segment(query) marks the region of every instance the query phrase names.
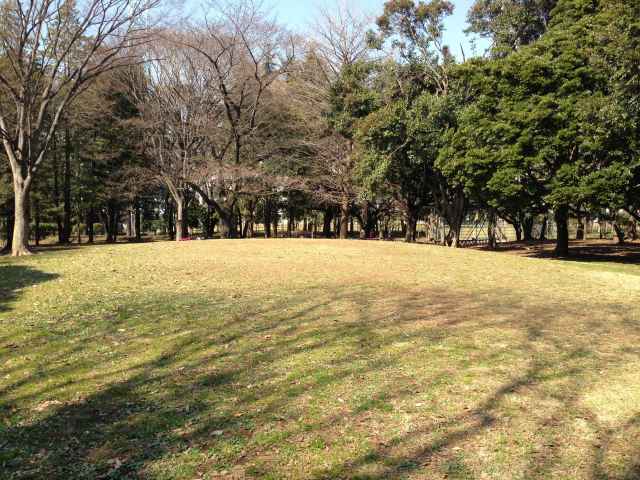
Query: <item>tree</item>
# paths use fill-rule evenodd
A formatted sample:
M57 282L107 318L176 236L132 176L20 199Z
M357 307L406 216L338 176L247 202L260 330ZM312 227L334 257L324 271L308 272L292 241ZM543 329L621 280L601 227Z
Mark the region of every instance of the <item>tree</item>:
M154 185L147 177L139 175L145 158L138 148L145 132L138 128L138 124L135 120L139 114L136 103L127 86L127 69L120 69L103 76L100 82L92 87L94 101L98 101L102 112L98 115L90 115L85 119L85 146L79 151L78 182L81 188L77 188L78 217L85 216L89 241L93 241L93 223L102 220L108 243L115 243L118 237L120 220L125 210L130 204L135 203L140 192Z
M256 133L268 120L263 114L265 96L276 80L287 71L294 57L293 41L289 34L261 10L259 2L252 0L237 0L217 4L217 10L209 13L205 25L192 30L194 37L184 43L203 59L207 77L213 79L209 86L214 100L212 107L223 106L223 114L221 120L209 136L205 155L207 162L200 172L200 179L189 183L208 205L214 208L221 220L225 237L234 237L238 235L236 207L246 185L251 184L257 173L256 169L259 156L244 155Z
M318 17L313 29L315 36L311 43L311 48L315 56L322 61L321 65L324 81L330 83L339 77L345 67L352 66L371 57L371 49L367 39L371 25L370 17L341 2L331 7L320 8Z
M356 176L357 161L354 146L355 123L374 108L376 98L366 86L373 67L370 61L371 51L366 40L370 23L367 16L339 3L334 10L321 10L315 29L315 37L310 43L306 57L292 71L294 98L298 105L298 113L307 125L305 146L308 165L305 187L325 210L325 235L328 234L328 221L336 210L340 214L339 236L343 239L348 237L349 217L360 199L363 211L367 209L367 202L361 198L361 189ZM309 111L314 112L312 121L309 121Z
M341 66L340 75L328 86L325 119L312 142L308 184L316 197L323 203L337 206L340 216L339 236L343 239L347 238L349 216L357 201L362 199L362 190L356 174L357 156L355 141L356 127L359 121L371 112L378 108L378 99L375 91L371 89L369 84L373 70L373 63L362 60L353 64L345 64Z
M537 214L546 211L542 191L533 172L532 162L522 151L518 139L521 132L520 125L515 125L501 114L498 108L505 94L501 90L501 77L495 69L496 62L481 60L473 60L457 67L453 75L454 88L457 93L456 128L448 130L444 139L444 144L437 161L438 167L449 178L454 179L463 186L467 195L480 206L494 212L514 226L518 240L532 240L533 220Z
M105 72L130 64L134 59L127 53L132 46L147 41L147 31L143 23L143 17L159 0L88 0L77 3L66 0L5 0L0 7L0 50L11 68L0 73L0 91L11 100L14 108L0 111L0 135L12 173L15 203L15 221L12 250L14 256L28 254L28 197L32 183L44 159L63 114L75 97Z
M450 97L451 70L455 63L448 48L443 42L443 19L454 11L451 2L439 0L420 2L392 0L385 3L384 14L377 19L378 34L371 39L381 49L388 43L398 61L388 63L384 107L362 123L360 139L366 147L364 172L370 183L380 183L385 178L392 184L405 213L405 218L408 225L406 241L415 241L417 220L426 210L429 202L447 222L450 228L445 241L450 245L459 247L460 231L467 203L462 186L446 177L437 167L436 162L442 143L440 139L452 126L454 104Z
M475 0L468 13L467 19L469 24L468 31L479 34L483 37L491 39L493 54L497 56L505 56L525 45L532 43L543 35L548 27L553 10L559 0Z
M612 9L616 10L615 17L622 14L614 2L603 2L600 6L586 2L566 0L558 3L548 30L539 40L504 58L489 62L472 83L476 98L461 117L464 128L459 129L450 140L449 161L476 190L488 195L490 204L506 206L518 195L533 209L541 202L554 213L558 231L556 253L563 256L569 253L568 218L572 211L579 215L581 206L615 211L622 206L623 193L632 175L635 127L621 103L611 79L616 77L615 62L602 61L610 51L603 47L602 36L610 39L617 28L627 28L611 21ZM634 12L627 9L623 18L634 18Z
M185 44L194 42L193 37L177 32L164 31L153 45L148 45L144 57L148 59L143 69L130 69L130 89L136 101L141 121L138 125L144 132L144 148L147 160L146 169L152 179L166 187L175 203L177 216L176 241L181 241L188 233L187 205L192 196L189 185L202 165L203 150L208 139L210 129L214 129L223 111L217 105L219 98L211 86L214 81L201 56Z
M624 204L619 206L636 220L640 222L640 20L640 2L610 2L605 12L605 28L595 32L599 41L604 42L609 47L599 50L600 61L608 67L612 97L624 113L623 120L628 125L625 138L628 147L625 152L626 164L629 169L627 176L630 180L624 191Z

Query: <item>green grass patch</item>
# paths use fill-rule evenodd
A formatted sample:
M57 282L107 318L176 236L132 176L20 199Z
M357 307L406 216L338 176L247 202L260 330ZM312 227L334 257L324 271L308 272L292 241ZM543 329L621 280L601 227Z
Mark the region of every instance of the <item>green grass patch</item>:
M381 242L287 240L250 240L96 246L17 259L0 258L0 478L87 479L176 479L217 478L356 479L533 478L640 479L640 266L551 261L500 254Z

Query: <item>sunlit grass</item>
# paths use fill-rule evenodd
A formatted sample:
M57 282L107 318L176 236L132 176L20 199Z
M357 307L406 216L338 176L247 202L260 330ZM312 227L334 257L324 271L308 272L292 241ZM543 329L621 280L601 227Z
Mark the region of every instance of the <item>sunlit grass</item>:
M379 478L599 478L640 479L640 266L564 262L397 243L305 240L255 240L115 245L45 253L24 259L0 258L0 478Z

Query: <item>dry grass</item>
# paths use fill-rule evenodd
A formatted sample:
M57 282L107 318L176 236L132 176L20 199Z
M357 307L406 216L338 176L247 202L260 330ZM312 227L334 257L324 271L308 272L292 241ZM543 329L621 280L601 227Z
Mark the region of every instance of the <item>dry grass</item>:
M499 254L380 242L288 240L249 240L102 246L48 253L25 259L0 259L0 478L92 479L97 478L354 478L364 479L515 478L640 479L640 266L552 261Z

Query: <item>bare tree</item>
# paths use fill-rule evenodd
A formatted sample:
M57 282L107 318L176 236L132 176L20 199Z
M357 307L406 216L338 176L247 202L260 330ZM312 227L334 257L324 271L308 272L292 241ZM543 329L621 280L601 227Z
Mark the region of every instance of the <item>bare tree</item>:
M152 45L148 45L143 55L146 59L144 69L130 69L129 88L136 100L140 114L140 125L144 133L144 144L147 160L145 171L149 173L151 179L165 185L175 203L177 216L176 241L180 241L187 232L187 220L185 212L190 195L189 184L201 168L204 148L207 144L210 130L215 129L222 114L222 109L216 89L212 87L212 79L203 58L184 44L194 41L188 34L172 31L163 31Z
M226 2L214 2L204 25L195 29L195 41L185 43L206 60L206 68L212 79L212 86L216 94L215 104L223 107L223 117L210 134L207 152L208 161L199 181L194 181L191 185L220 216L225 236L234 237L237 233L235 208L244 188L256 175L255 163L259 161L259 155L251 154L250 145L256 134L269 120L262 115L266 93L278 78L286 72L294 57L293 43L290 36L274 21L269 19L257 0L234 0Z
M348 3L344 0L339 0L333 7L323 6L318 9L318 16L313 29L315 36L311 43L312 47L323 60L327 68L325 73L329 80L336 78L345 66L352 65L368 57L371 53L367 39L368 32L372 25L372 19L364 13L357 11L353 5Z
M361 193L355 178L356 159L354 153L354 142L349 136L335 130L325 121L331 109L330 98L331 88L344 70L368 59L370 54L367 44L367 33L371 24L369 19L364 13L358 13L342 1L333 9L321 9L314 29L316 37L309 43L305 60L298 63L292 72L293 79L291 100L297 107L300 116L305 117L308 128L305 147L309 152L309 174L304 186L321 204L337 206L340 212L340 238L346 238L349 216ZM363 212L368 210L368 205L362 205Z
M360 190L354 179L355 161L353 142L338 134L334 134L320 139L310 145L313 155L311 159L307 185L313 196L321 202L339 206L340 220L339 236L343 239L347 238L350 210L360 196Z
M0 71L0 92L11 100L11 108L0 111L0 135L12 172L15 203L15 223L13 234L12 254L16 256L28 254L28 198L33 179L41 165L64 112L75 97L103 73L130 64L135 59L126 53L132 47L146 41L148 32L144 24L145 16L160 0L87 0L75 2L71 0L5 0L0 7L0 52L9 67Z

